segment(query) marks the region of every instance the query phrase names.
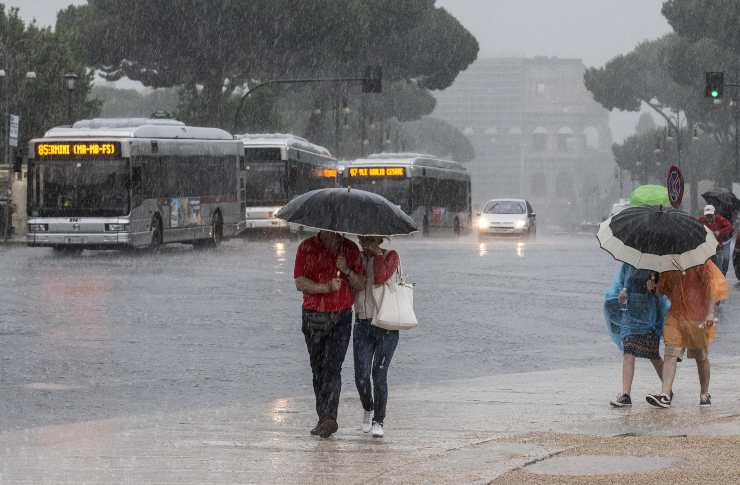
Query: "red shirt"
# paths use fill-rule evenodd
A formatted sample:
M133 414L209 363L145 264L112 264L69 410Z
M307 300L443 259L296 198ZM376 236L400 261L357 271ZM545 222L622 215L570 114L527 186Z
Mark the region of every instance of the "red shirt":
M335 253L324 246L317 235L303 241L299 246L297 252L294 271L294 278L305 277L319 284L324 284L328 283L337 276L336 258L342 254L347 259L347 264L351 270L359 274L364 274L359 248L350 240L343 238L339 252ZM319 294L311 294L304 292L303 305L305 309L323 312L334 312L351 308L354 302L353 292L346 277L342 277L342 283L339 291L333 293Z
M393 250L388 250L383 254L372 257L373 265L374 284L378 285L383 284L391 278L398 268L400 260L398 253ZM364 253L363 253L366 257L368 256Z
M709 224L707 216L701 216L698 220L715 233L718 241L721 242L731 237L733 233L733 227L730 221L718 214L715 214L713 223Z

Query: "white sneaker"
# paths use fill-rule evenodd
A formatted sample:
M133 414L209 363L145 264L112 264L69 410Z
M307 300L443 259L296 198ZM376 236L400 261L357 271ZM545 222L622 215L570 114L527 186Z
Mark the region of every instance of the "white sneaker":
M372 436L376 438L382 438L384 435L383 425L377 422L373 421L372 424Z
M365 433L371 432L370 431L372 427L372 423L373 411L364 411L363 418L361 426L362 431Z

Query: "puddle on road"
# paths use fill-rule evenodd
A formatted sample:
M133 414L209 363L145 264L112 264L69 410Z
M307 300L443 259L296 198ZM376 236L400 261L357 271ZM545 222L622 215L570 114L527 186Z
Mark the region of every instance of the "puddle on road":
M643 457L624 455L619 456L597 455L582 455L580 456L559 456L536 463L526 468L527 471L534 474L566 476L583 476L644 473L668 468L676 462L673 458L654 456Z
M54 383L48 383L39 382L23 385L22 387L27 389L43 391L63 391L80 389L80 387L76 386Z

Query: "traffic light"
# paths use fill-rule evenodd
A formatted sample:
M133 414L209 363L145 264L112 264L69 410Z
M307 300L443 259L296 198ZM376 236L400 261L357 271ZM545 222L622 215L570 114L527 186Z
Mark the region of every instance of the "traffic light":
M362 93L382 93L382 66L366 66L365 73L362 82Z
M714 99L718 99L723 96L724 82L724 72L706 72L705 97L709 97Z

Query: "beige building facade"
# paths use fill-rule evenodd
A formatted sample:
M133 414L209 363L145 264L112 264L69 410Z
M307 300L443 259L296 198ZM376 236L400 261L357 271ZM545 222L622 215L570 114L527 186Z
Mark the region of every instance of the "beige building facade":
M503 58L479 60L459 76L454 85L437 95L437 106L432 116L445 120L459 129L473 142L477 157L466 165L471 173L474 205L496 197L521 197L529 199L539 213L555 225L572 224L598 217L614 183L614 165L608 112L592 99L583 82L584 64L578 59L536 57L532 58Z

